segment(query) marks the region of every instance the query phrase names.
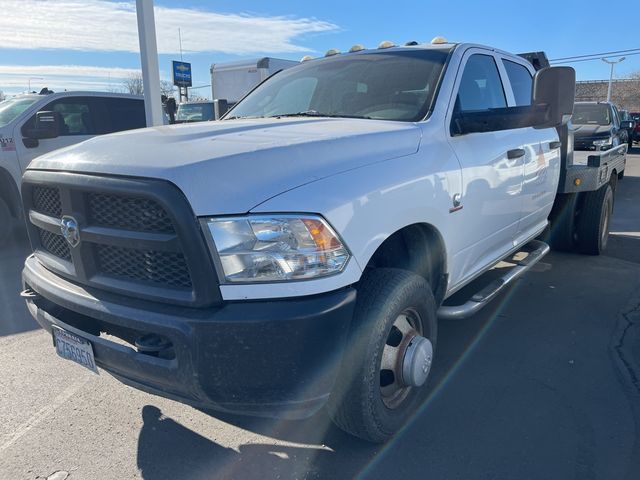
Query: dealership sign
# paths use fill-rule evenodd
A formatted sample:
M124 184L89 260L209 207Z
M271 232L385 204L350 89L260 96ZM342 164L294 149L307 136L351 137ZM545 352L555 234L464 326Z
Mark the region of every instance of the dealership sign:
M173 84L179 87L191 87L192 83L191 64L186 62L177 61L173 61L172 64L173 80Z

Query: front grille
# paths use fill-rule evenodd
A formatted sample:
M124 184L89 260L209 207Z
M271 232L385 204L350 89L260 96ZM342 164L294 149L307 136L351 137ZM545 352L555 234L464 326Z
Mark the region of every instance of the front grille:
M41 186L35 186L33 189L33 201L34 209L39 212L45 214L57 217L62 217L62 210L60 194L59 190L56 188Z
M96 245L96 256L100 271L121 279L131 279L182 288L192 288L192 283L183 253L142 250L102 245Z
M130 230L149 232L174 233L174 228L170 219L162 207L150 199L95 193L88 194L89 215L91 223L100 226L119 228Z
M46 230L38 228L38 232L41 244L44 249L45 250L55 256L68 261L71 259L71 254L69 246L65 239L61 235L57 235Z
M40 215L30 215L29 233L38 259L48 269L79 284L141 299L198 307L212 305L221 301L216 272L198 222L185 197L174 185L164 181L149 179L115 177L44 171L27 171L23 180L23 195L25 212L38 212ZM76 247L70 247L62 235L61 217L69 217L77 222L80 242ZM63 261L53 261L52 256Z

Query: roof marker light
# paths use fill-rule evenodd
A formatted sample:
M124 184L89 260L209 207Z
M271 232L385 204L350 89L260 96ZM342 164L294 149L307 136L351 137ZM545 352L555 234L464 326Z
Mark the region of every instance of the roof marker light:
M405 46L414 46L418 45L418 42L416 41L409 41L405 43Z
M333 56L337 55L341 53L338 49L329 49L325 54L324 56L326 57Z
M395 47L397 46L394 42L390 41L383 41L378 45L378 49L385 49Z
M314 57L310 55L305 55L305 56L301 58L300 62L305 62L313 59Z
M431 44L444 44L449 43L445 37L441 36L436 36L431 40Z
M349 53L352 53L360 51L365 50L365 47L361 44L355 44L349 49Z

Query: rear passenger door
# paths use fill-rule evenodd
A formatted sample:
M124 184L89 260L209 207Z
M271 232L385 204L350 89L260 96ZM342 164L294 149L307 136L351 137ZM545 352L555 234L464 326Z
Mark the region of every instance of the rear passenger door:
M111 133L135 129L146 128L146 121L144 103L143 99L119 98L116 97L112 98L106 97L102 99L105 111L103 130L101 133Z
M452 278L457 278L462 282L478 273L504 256L511 250L521 214L522 202L521 194L523 179L523 138L521 129L504 130L456 134L454 124L460 113L483 111L508 107L507 94L501 78L498 59L492 52L481 49L469 49L465 54L458 72L446 122L449 141L461 165L463 186L461 194L461 209L451 214L458 216L457 222L463 230L459 234L465 236L465 246L454 263L460 271L452 272Z
M550 210L554 201L560 169L560 148L553 144L557 139L557 133L554 128L542 129L535 129L531 126L514 130L522 139L525 153L524 160L524 179L522 189L522 212L516 236L516 243L522 243L545 227ZM499 65L503 71L509 106L522 107L531 105L532 87L534 68L523 59L511 57L500 56Z

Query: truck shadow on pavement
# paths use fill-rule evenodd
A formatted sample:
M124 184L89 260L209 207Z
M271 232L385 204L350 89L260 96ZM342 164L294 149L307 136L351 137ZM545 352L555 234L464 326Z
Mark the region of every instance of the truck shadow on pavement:
M332 452L318 448L311 448L266 444L244 444L237 450L223 446L192 431L170 418L164 417L157 407L147 405L142 409L143 427L140 433L137 460L138 467L143 478L147 480L172 479L210 479L214 478L229 479L262 479L279 478L283 479L298 478L320 478L319 473L309 471L308 459L319 456L333 456Z

